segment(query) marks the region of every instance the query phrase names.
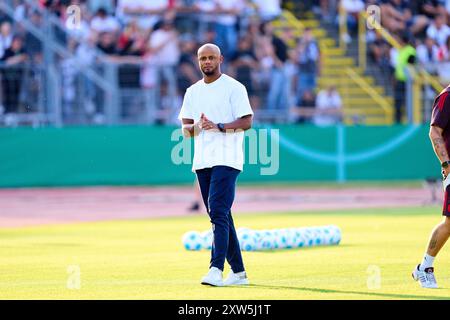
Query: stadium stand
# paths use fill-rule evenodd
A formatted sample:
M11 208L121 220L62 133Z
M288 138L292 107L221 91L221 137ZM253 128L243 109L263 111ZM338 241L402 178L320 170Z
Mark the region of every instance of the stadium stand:
M285 1L275 0L160 0L156 1L128 0L7 0L0 3L0 57L1 83L0 124L8 126L22 125L121 124L178 124L176 117L186 88L200 77L196 64L196 49L201 43L214 42L220 45L226 58L222 69L246 85L259 122L308 123L319 112L315 101L320 91L335 85L342 102L342 121L347 124L388 125L397 122L420 123L428 120L430 100L440 88L448 84L450 76L450 32L449 21L450 1L360 0ZM401 47L400 40L406 37L413 46L416 57L413 69L407 69L400 84L395 72ZM396 106L402 105L400 118L396 120Z

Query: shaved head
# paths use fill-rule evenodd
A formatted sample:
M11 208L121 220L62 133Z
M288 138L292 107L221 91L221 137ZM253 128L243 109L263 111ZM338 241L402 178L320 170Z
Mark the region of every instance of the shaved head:
M220 76L221 72L220 69L220 65L223 61L223 57L220 49L217 45L210 43L206 43L199 48L197 52L200 70L201 70L204 76L214 79Z
M218 55L220 56L221 55L221 51L219 47L216 45L211 43L207 43L203 45L198 49L198 55L199 55L205 51L212 51Z

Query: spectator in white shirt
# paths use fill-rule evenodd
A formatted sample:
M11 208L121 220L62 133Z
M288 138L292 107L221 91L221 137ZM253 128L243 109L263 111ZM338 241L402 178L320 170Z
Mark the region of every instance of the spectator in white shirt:
M346 12L347 14L347 25L349 32L355 34L357 31L358 26L359 12L366 10L365 9L365 5L363 1L361 0L342 0L341 5ZM351 38L350 34L345 34L347 35L344 35L346 41L348 42L352 39Z
M135 14L140 8L140 0L117 0L116 10L115 14L118 19L120 20L121 24L125 25L127 24L132 20L136 20L136 18Z
M450 35L450 28L446 23L447 18L443 15L437 15L433 23L428 27L426 32L428 37L432 38L436 41L437 45L441 46L446 44L447 39Z
M428 72L433 72L434 74L435 68L435 64L438 60L439 51L439 47L435 43L435 41L431 38L426 38L424 42L418 45L416 49L417 54L417 58L420 64L423 65Z
M342 0L341 4L347 13L352 14L356 14L364 10L365 8L365 6L364 1L360 0Z
M102 8L98 9L95 15L90 24L91 29L97 32L98 33L107 32L116 33L120 30L120 25L116 18L108 14L105 8Z
M439 47L438 56L438 60L439 62L446 61L450 61L450 37L448 37L447 40L446 45L442 46Z
M280 16L282 12L281 5L281 1L279 0L253 0L253 2L256 6L258 14L262 21L269 21L275 19L279 16Z
M437 72L440 82L444 85L448 84L450 81L450 36L449 38L448 36L446 45L439 48L439 64L437 68Z
M116 15L121 19L123 24L128 24L131 20L136 19L140 28L145 29L152 29L161 17L167 10L169 6L169 0L118 0Z
M13 39L11 23L7 21L4 21L0 26L0 59L2 58L6 49L10 47L12 43L12 39Z
M173 21L169 20L163 20L159 29L156 30L151 34L149 42L151 50L154 54L154 59L156 64L160 66L176 66L179 60L180 52L178 38L178 34L174 26Z
M342 121L342 102L341 98L339 94L334 86L329 86L328 88L320 91L317 96L316 101L316 113L312 120L315 125L321 126L336 125Z
M149 42L149 52L152 53L150 62L157 71L152 73L156 76L155 83L162 83L162 77L167 85L167 97L171 100L167 103L174 111L177 106L175 105L177 93L177 86L176 67L178 63L180 55L180 51L178 37L178 32L174 29L173 21L169 20L163 20L160 27L151 34ZM163 100L159 97L157 97L158 104ZM151 70L152 66L148 65L149 70Z
M218 14L216 18L216 43L222 50L224 57L228 60L232 57L236 50L237 49L238 37L236 26L238 19L239 13L243 10L245 3L241 0L215 0L215 10Z

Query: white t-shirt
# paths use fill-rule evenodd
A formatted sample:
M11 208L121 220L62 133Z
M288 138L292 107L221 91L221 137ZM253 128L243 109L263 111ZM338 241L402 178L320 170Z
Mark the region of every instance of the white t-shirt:
M104 19L97 16L91 20L90 26L91 28L92 29L99 33L106 32L115 32L119 30L120 29L120 25L118 21L113 17L111 16L106 16Z
M342 107L342 101L339 93L335 91L330 94L325 90L323 90L318 93L316 100L316 109L321 110L340 108ZM332 115L319 114L314 116L313 121L315 125L322 126L332 125L338 123L337 117Z
M450 35L450 28L446 25L444 25L438 30L434 24L432 24L427 28L426 32L427 36L435 40L437 44L437 45L441 46L446 44L447 39Z
M208 84L200 80L187 89L179 116L180 121L182 118L191 119L195 122L199 121L202 113L213 123L228 123L233 121L246 115L253 115L253 113L245 86L236 80L226 74L222 74L216 81ZM199 135L194 137L194 155L192 171L215 166L220 165L229 166L241 171L243 170L244 157L243 150L244 132L223 133L218 131L206 130L202 130Z
M253 0L253 2L257 7L258 12L260 16L261 16L263 20L270 19L274 18L280 15L282 12L280 1L281 0Z
M363 1L361 0L343 0L342 2L342 6L343 6L346 12L353 13L357 13L364 10L365 9L365 5Z
M155 65L162 66L176 66L178 63L180 55L179 43L176 36L174 38L174 31L167 31L162 29L158 29L151 34L149 42L151 48L156 48L164 44L165 44L159 51L154 53L153 62L154 60Z
M419 62L423 64L426 64L432 62L437 62L438 60L438 56L439 50L438 46L434 45L433 46L431 50L431 57L430 57L428 48L425 44L421 44L417 46L416 51L417 57Z
M153 27L157 22L160 18L160 16L156 14L131 15L124 12L125 8L133 10L152 10L163 9L167 8L169 3L168 0L119 0L117 5L116 14L122 21L125 24L129 23L131 20L136 19L140 27L145 29Z
M224 9L228 10L233 9L238 9L240 13L244 8L244 4L242 0L216 0L216 5L219 5ZM220 24L229 26L233 26L237 21L237 16L232 14L220 14L216 16L216 21Z
M2 58L6 49L8 49L11 45L13 37L13 35L11 34L5 37L4 36L0 34L0 58Z

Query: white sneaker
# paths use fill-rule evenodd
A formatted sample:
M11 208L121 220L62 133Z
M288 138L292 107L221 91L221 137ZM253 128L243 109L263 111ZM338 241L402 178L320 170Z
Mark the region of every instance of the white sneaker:
M201 283L201 284L205 285L218 286L223 286L222 271L219 269L215 267L211 267L209 270L209 272L202 278Z
M413 270L412 275L413 279L420 282L421 287L426 288L438 288L438 287L435 276L434 275L434 268L432 267L426 268L423 271L419 269L420 264Z
M249 280L248 279L245 271L237 273L235 273L232 271L231 270L227 278L225 279L224 284L225 286L240 285L247 285L249 284Z

